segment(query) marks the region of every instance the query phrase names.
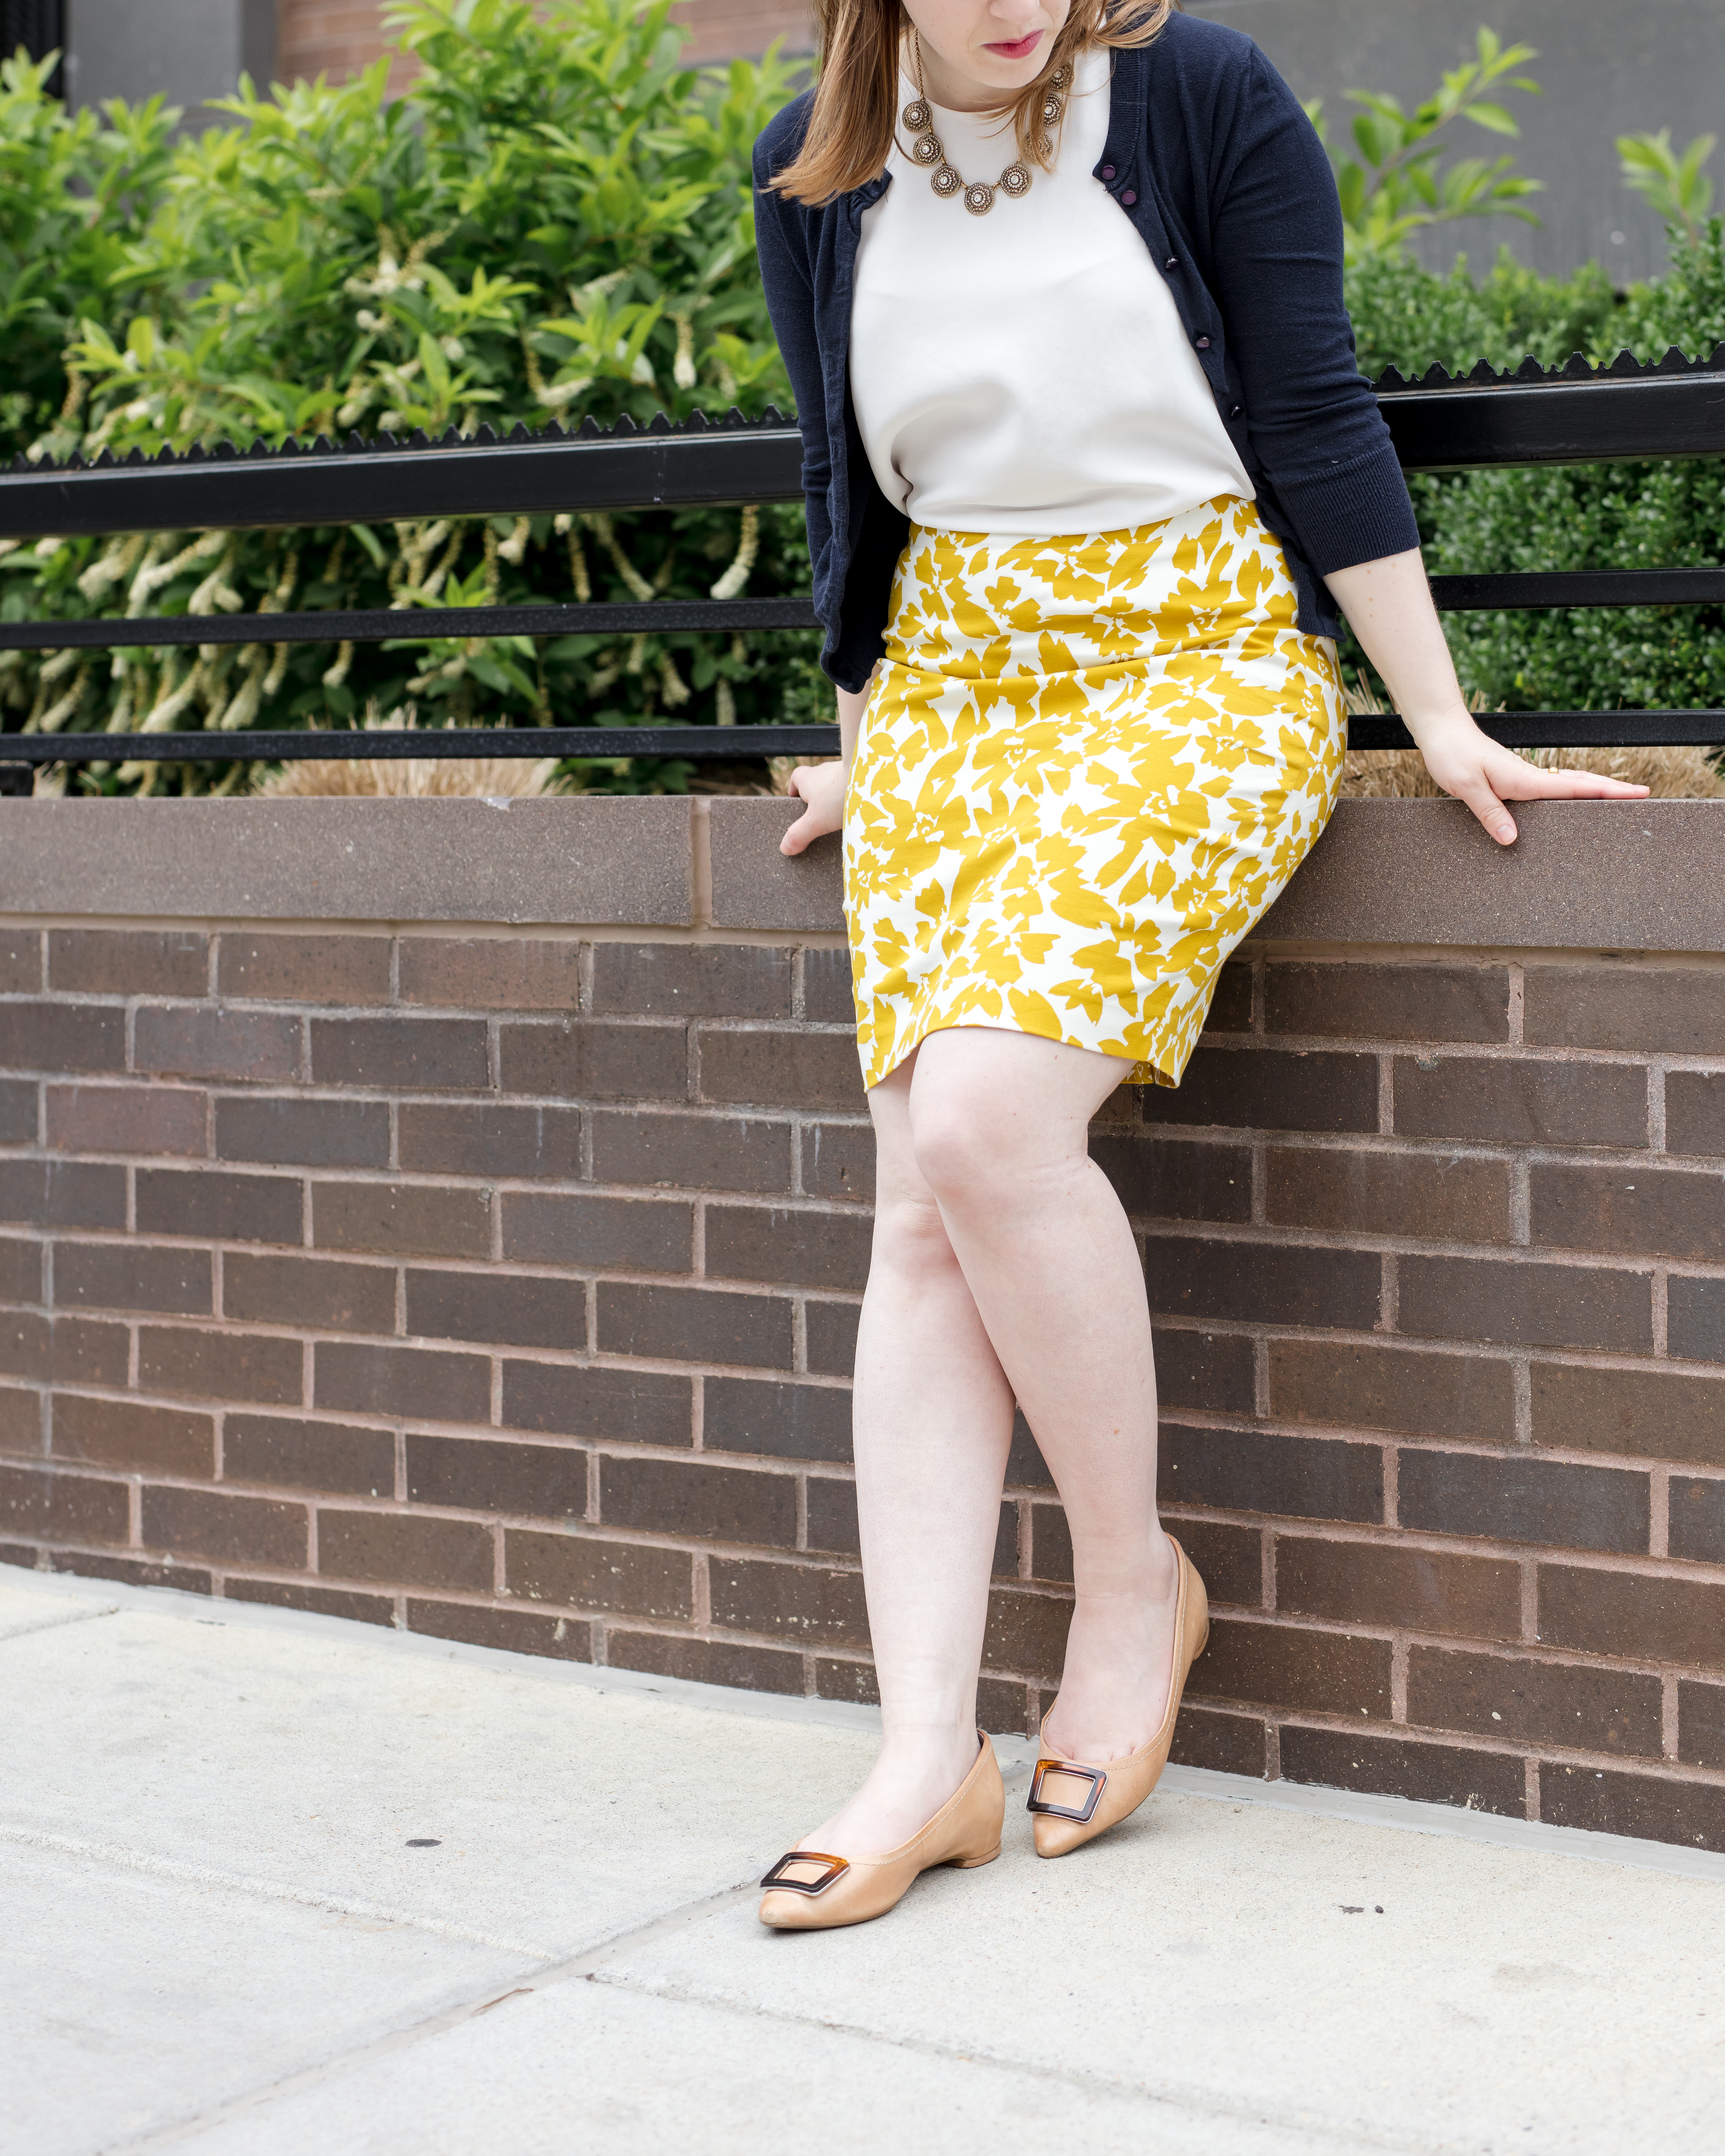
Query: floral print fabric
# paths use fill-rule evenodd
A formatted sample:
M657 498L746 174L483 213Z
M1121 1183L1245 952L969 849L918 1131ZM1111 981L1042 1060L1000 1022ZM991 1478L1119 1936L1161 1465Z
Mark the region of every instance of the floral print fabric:
M1023 539L913 528L896 576L885 657L870 698L850 785L845 829L846 901L865 1085L878 1085L929 1031L963 1025L1015 1030L1129 1060L1131 1082L1177 1086L1204 1024L1223 961L1281 891L1328 819L1341 774L1347 724L1333 644L1297 631L1295 591L1279 544L1248 501L1226 495L1154 526L1069 537Z

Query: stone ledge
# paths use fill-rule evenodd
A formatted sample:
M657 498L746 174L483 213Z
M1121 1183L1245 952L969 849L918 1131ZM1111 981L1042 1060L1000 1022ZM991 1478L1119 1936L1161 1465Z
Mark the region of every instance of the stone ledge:
M0 913L179 918L346 920L691 927L709 908L712 927L739 931L842 932L840 850L830 838L793 861L776 850L796 805L776 799L608 797L518 802L500 808L484 801L0 801ZM1521 841L1507 853L1495 847L1458 803L1348 800L1257 934L1271 942L1679 952L1725 950L1725 802L1521 803ZM697 891L696 840L706 826L709 906Z

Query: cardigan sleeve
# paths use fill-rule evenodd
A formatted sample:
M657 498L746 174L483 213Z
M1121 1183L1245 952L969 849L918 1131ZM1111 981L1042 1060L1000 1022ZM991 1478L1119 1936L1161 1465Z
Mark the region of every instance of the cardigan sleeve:
M1255 47L1233 111L1216 131L1212 171L1212 285L1241 388L1252 444L1305 552L1319 575L1418 547L1417 525L1393 442L1369 385L1360 374L1343 292L1343 228L1335 182L1325 151L1293 94Z
M802 127L796 126L794 140L786 141L786 122L797 116L793 105L759 136L753 149L754 208L757 254L768 311L791 386L802 439L802 470L809 550L817 592L824 586L824 566L832 542L829 498L832 475L827 411L816 332L814 285L806 248L807 213L768 186L775 171L788 162L800 142Z

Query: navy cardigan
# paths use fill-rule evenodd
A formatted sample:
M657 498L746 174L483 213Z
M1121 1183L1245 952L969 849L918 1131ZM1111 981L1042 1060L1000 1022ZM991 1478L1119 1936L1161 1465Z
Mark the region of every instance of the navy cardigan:
M1230 434L1255 487L1260 516L1281 540L1298 592L1301 629L1333 637L1340 624L1322 576L1419 545L1413 511L1389 432L1358 363L1342 292L1343 228L1334 180L1321 143L1294 96L1248 37L1214 22L1175 13L1149 46L1114 51L1109 132L1094 174L1128 216L1166 277ZM798 405L815 609L826 633L821 665L839 687L860 690L881 653L891 581L909 525L876 485L862 445L849 385L850 322L861 214L891 183L886 174L817 209L768 190L767 182L795 158L808 125L812 91L788 105L761 134L753 151L757 244L768 302Z

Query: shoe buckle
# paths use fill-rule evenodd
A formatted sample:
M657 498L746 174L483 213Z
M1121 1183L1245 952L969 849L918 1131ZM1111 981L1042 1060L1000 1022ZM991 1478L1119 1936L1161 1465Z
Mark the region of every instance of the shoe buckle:
M1044 1757L1038 1761L1026 1808L1030 1813L1057 1817L1079 1824L1087 1824L1092 1817L1108 1779L1105 1771L1083 1766L1069 1760ZM1088 1794L1081 1807L1075 1807L1045 1799L1042 1794L1046 1776L1054 1775L1086 1781L1090 1785Z
M792 1851L780 1858L759 1882L762 1889L781 1889L814 1897L821 1894L850 1868L848 1859L812 1851ZM814 1867L814 1876L791 1876L791 1867L802 1867L805 1872Z

